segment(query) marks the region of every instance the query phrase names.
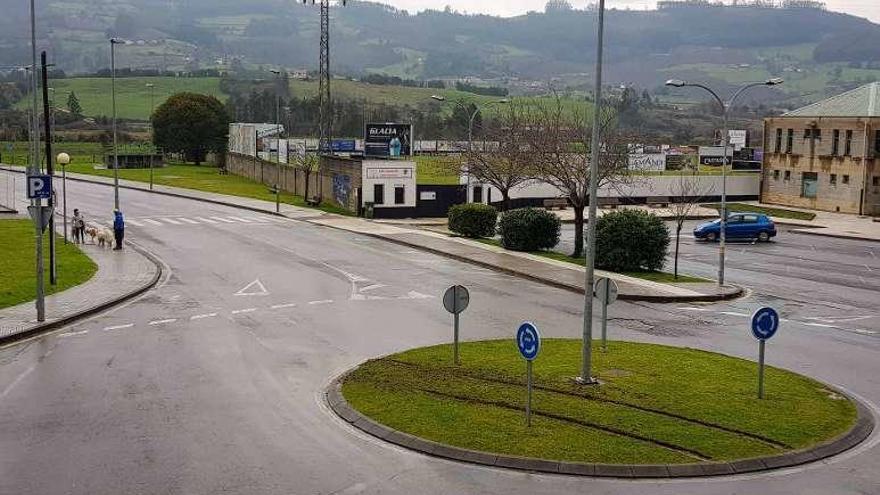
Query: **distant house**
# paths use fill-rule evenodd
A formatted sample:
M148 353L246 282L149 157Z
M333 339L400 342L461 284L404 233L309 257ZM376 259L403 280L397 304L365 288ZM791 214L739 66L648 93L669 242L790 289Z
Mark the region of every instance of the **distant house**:
M867 215L880 215L880 82L875 82L764 121L765 146L761 194L762 202L822 210Z

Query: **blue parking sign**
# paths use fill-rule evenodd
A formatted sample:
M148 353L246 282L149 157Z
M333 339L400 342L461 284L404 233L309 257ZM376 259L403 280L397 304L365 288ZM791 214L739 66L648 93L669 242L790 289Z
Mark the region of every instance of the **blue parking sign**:
M29 199L49 199L52 193L51 176L47 175L27 175L27 195Z

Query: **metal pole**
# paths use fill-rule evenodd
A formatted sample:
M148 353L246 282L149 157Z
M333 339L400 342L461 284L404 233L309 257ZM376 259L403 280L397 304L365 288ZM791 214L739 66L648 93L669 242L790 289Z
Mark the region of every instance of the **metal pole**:
M454 365L457 366L460 364L459 347L459 313L454 313ZM457 301L457 293L455 299Z
M764 396L764 373L765 351L765 341L760 339L759 344L759 360L758 383L758 398L763 400Z
M36 38L35 5L34 0L30 0L31 42L32 54L31 77L32 105L32 114L30 130L32 146L31 153L31 174L39 174L39 127L37 121L37 82L36 77L37 57ZM42 242L42 212L40 199L33 199L30 204L34 207L35 237L36 279L36 300L37 322L45 322L44 285L44 276Z
M601 316L602 322L601 330L602 340L602 351L607 353L607 315L608 301L610 286L610 280L606 279L604 285L603 289L604 295L602 302L602 312Z
M66 164L62 164L62 182L63 208L64 240L66 245L68 242L68 229L67 214L66 191Z
M41 54L41 69L44 125L45 133L46 171L50 178L54 177L51 131L51 121L48 90L47 55L44 50ZM54 216L55 196L54 186L48 199L48 206L49 210L52 214L49 221L49 257L50 285L57 285L57 267L55 237L55 220Z
M526 413L526 423L529 428L531 425L531 417L532 395L533 384L532 365L532 361L527 359L527 390Z
M277 183L274 187L275 191L276 213L280 213L280 189Z
M599 122L601 118L601 99L605 0L599 0L598 17L597 51L594 99L594 109L592 127L590 170L589 207L586 254L585 287L581 376L576 380L582 384L594 384L598 382L591 376L592 341L592 327L593 305L591 292L595 277L594 266L596 239L597 196L598 190L598 164L600 157L600 141Z
M151 150L149 162L150 176L149 188L152 192L154 185L154 167L153 160L155 152L155 148L151 146ZM150 117L152 120L152 116L155 110L154 97L154 84L149 84L151 100L151 112ZM153 136L153 141L155 141L154 128L151 120L151 133Z
M115 38L110 40L111 46L111 89L112 111L112 126L113 142L114 164L114 209L119 210L119 180L118 169L119 171L118 156L117 127L116 102L115 81L116 77L115 66L115 45L117 42Z
M473 151L473 124L476 116L479 111L478 107L471 116L468 125L468 158L466 174L467 173L467 187L468 203L472 202L473 195L471 187L471 182L470 161Z
M718 286L724 286L725 264L726 238L727 216L727 202L726 187L729 137L728 134L728 118L730 109L730 105L722 103L723 115L722 144L723 150L722 173L722 188L721 209L720 232L718 284Z

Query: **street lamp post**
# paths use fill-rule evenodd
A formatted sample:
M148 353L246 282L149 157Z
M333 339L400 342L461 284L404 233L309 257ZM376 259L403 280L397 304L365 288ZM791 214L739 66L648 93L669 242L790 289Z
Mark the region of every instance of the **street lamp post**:
M146 86L150 91L151 111L150 115L151 123L150 128L154 143L155 141L154 129L152 125L152 116L155 110L154 97L154 91L155 85L152 83L147 83ZM152 192L154 184L154 178L153 157L155 153L154 149L150 149L149 168L150 172L149 177L149 188Z
M765 81L746 84L738 89L726 103L715 91L704 85L697 83L692 83L676 79L666 81L667 86L679 88L686 87L694 87L702 89L710 93L720 106L722 113L722 146L723 150L722 171L722 191L720 217L719 259L718 276L718 285L723 287L725 274L726 231L728 214L727 209L727 196L726 192L729 138L729 115L737 99L748 89L760 86L773 86L781 84L785 81L780 78L772 78ZM730 161L732 165L732 156Z
M473 149L473 126L476 116L481 113L481 111L493 105L500 104L506 104L510 102L507 98L488 102L482 105L475 105L475 109L470 115L468 121L468 153L472 153ZM467 171L467 186L468 202L470 202L471 190L470 192L471 176L468 164ZM439 95L432 95L431 98L437 101L446 102L446 97ZM459 99L454 103L467 111L469 110Z
M112 112L112 135L113 139L114 169L114 209L118 211L120 207L119 198L119 172L117 130L116 97L116 93L115 89L116 85L115 50L116 44L124 44L125 42L118 38L110 38L111 58L111 90Z
M56 161L62 168L62 199L63 205L62 209L64 240L66 245L68 242L68 230L67 215L66 192L66 167L70 162L70 156L66 153L62 152L57 155Z

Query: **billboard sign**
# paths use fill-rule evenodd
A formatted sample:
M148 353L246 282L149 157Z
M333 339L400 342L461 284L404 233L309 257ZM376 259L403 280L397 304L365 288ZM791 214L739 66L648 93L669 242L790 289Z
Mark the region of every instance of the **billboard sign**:
M331 150L334 152L356 152L356 140L352 139L334 139L331 143Z
M411 179L413 176L413 170L410 168L367 168L367 179Z
M635 153L628 156L628 163L630 170L641 171L663 171L666 167L666 155L662 153Z
M728 133L730 146L737 150L747 146L748 136L748 132L745 130L729 130Z
M389 157L412 156L412 144L413 128L412 124L384 123L368 123L365 127L365 133L364 152L365 156L382 157Z

